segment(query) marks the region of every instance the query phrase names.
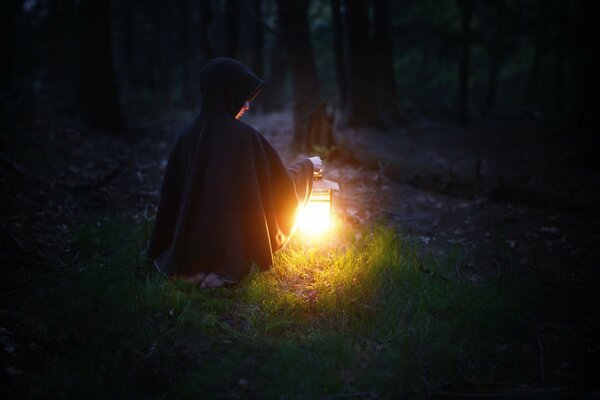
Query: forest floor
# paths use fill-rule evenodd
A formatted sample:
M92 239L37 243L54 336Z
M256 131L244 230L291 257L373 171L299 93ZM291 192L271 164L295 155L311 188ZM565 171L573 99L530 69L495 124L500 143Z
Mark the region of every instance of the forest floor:
M543 358L540 382L576 382L583 385L600 380L600 317L597 306L600 302L600 271L599 232L600 176L597 171L579 168L574 165L572 140L556 127L530 120L483 121L465 129L455 125L424 121L401 131L384 131L373 129L346 129L337 136L344 151L367 152L377 158L377 165L334 161L325 175L342 184L338 205L345 216L365 224L382 221L417 242L424 258L454 264L453 278L480 284L504 276L524 278L541 288L541 299L544 304L533 322L537 330L539 356ZM500 182L550 199L542 204L529 204L528 197L522 202L495 200L483 193L455 190L450 196L446 186L455 182L466 183L484 181L491 187ZM289 119L284 115L272 115L274 120L256 118L255 125L265 124L263 129L276 145L279 132L290 130ZM394 164L401 168L409 168L397 179L386 176L385 167ZM411 177L434 172L434 183L423 185ZM278 143L281 149L288 148L284 134Z
M600 372L599 270L598 193L600 178L596 172L572 167L569 139L542 125L528 121L479 122L468 129L425 121L393 133L369 129L347 129L337 133L341 149L349 150L359 157L333 159L326 163L325 177L340 183L341 190L335 197L337 218L358 240L376 227L383 226L415 250L420 277L412 282L421 289L414 298L428 300L427 291L447 290L481 299L484 304L449 303L448 308L465 306L464 310L450 312L442 308L416 320L426 325L437 318L469 315L486 320L492 329L505 330L514 322L515 337L501 340L493 336L463 353L504 354L487 365L483 376L475 372L479 361L456 360L457 370L440 372L448 354L434 351L416 361L419 371L390 379L409 386L399 392L447 398L484 393L488 398L549 398L599 396ZM114 136L89 132L74 123L58 123L50 117L37 119L33 126L8 132L0 144L0 183L3 188L1 230L2 290L0 301L0 384L8 391L31 397L56 390L65 395L83 393L65 376L62 385L43 379L48 370L59 365L64 376L78 367L56 362L67 349L78 348L84 353L86 337L96 345L108 338L83 330L74 337L55 327L62 322L34 315L35 301L48 297L48 304L67 304L53 299L63 296L77 303L76 287L57 284L66 277L56 271L83 271L87 262L103 267L111 258L98 250L105 242L101 235L139 234L132 258L139 260L158 201L161 177L175 133L191 114L175 111L152 118L134 112L128 132ZM341 386L298 389L294 384L291 398L394 398L395 389L362 381L346 368L337 374ZM527 189L549 200L543 205L495 198L484 191L447 192L445 178L462 182L475 182L478 187L499 181ZM292 123L288 112L265 115L248 115L247 121L261 131L289 162L296 157L287 151ZM156 341L139 356L124 360L134 368L143 362L165 374L166 386L181 379L181 373L164 372L172 366L167 356L161 360L168 366L157 367L152 360ZM272 397L244 378L230 377L238 382L224 391L226 398L251 398ZM384 351L387 342L374 334L358 351L357 359L365 358L364 352ZM159 287L157 294L171 290L154 281L147 263L143 274L134 274L136 283ZM523 301L501 312L484 302L511 303L510 292ZM182 350L189 366L190 348L197 357L214 357L201 345ZM435 170L440 181L422 186L417 176ZM376 154L377 162L360 163L360 153ZM294 351L287 348L278 357L294 363ZM301 292L311 311L314 291ZM89 380L86 386L105 385L101 378ZM232 332L218 338L225 342L238 338ZM394 359L378 367L390 370L399 359ZM419 354L428 345L411 343ZM422 337L440 339L426 329ZM271 338L287 337L290 333L284 330ZM205 308L209 298L194 299ZM498 282L513 289L498 290ZM218 294L216 298L230 300L229 295ZM64 337L47 337L61 331ZM465 338L474 333L465 327ZM63 315L68 324L78 324ZM166 393L160 384L156 393ZM122 243L113 238L112 247ZM143 398L149 393L133 393ZM46 279L54 283L46 288ZM294 309L282 307L283 313Z

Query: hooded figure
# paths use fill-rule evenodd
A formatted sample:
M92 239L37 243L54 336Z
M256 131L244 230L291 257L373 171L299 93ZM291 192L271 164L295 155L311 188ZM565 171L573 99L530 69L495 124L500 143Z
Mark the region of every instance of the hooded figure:
M244 105L258 94L264 83L242 64L233 59L217 58L207 63L200 73L200 82L202 102L199 114L180 130L169 158L163 182L159 207L147 255L156 260L157 268L168 275L186 278L213 273L226 282L237 282L249 274L252 263L264 270L271 266L273 253L283 247L294 232L297 211L306 204L312 190L313 164L310 159L304 159L287 169L277 153L259 132L236 118Z

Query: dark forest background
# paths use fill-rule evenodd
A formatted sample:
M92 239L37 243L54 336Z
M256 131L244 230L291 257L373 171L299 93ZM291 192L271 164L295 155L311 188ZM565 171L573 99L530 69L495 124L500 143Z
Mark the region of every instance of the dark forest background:
M599 147L598 1L587 0L1 0L0 7L0 393L6 398L194 398L209 392L220 398L491 398L598 398L600 377L600 322ZM320 155L325 161L325 177L339 183L332 207L338 231L310 246L299 239L277 255L273 270L248 277L234 288L207 290L162 278L145 254L160 197L161 181L176 131L199 110L199 71L209 59L220 56L234 57L246 64L267 83L243 119L258 130L287 162L303 155Z
M597 142L592 111L597 105L598 65L594 54L597 35L594 26L593 2L573 0L468 0L444 1L332 0L328 1L220 0L139 1L9 0L2 2L2 64L1 79L2 125L26 124L36 113L50 113L57 117L79 118L91 127L109 131L126 130L128 110L171 106L193 110L198 104L198 74L205 61L217 56L235 57L248 65L268 84L253 108L266 112L294 106L297 136L306 135L310 118L325 101L343 125L401 126L426 117L466 123L486 118L545 120L563 130L583 152ZM317 137L317 144L327 144L330 139ZM295 144L303 147L302 138L296 137Z

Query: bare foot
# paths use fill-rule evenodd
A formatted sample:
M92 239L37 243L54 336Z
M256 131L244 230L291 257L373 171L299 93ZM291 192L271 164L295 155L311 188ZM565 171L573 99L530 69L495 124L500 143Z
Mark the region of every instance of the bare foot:
M201 283L200 286L202 288L215 288L224 286L228 282L216 274L214 273L209 273L204 279Z

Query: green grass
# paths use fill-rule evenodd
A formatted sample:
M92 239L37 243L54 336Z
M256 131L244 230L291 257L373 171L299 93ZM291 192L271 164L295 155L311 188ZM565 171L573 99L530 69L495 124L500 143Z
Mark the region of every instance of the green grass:
M110 219L99 225L84 226L75 233L74 244L80 253L77 263L48 272L36 282L37 292L29 306L23 306L23 318L31 327L30 336L43 339L53 351L47 351L37 372L20 394L38 396L53 393L69 397L198 397L201 393L207 398L318 398L356 392L368 392L385 398L428 392L469 382L483 382L511 374L522 379L527 375L528 365L517 359L512 349L527 348L532 339L523 319L532 308L535 288L520 283L498 280L485 285L474 285L465 280L444 278L444 259L422 266L415 247L389 230L379 227L363 232L346 232L343 236L314 247L296 241L277 255L274 268L266 273L254 273L234 289L200 290L182 281L170 282L157 273L143 255L150 225Z

